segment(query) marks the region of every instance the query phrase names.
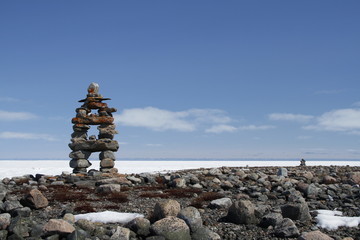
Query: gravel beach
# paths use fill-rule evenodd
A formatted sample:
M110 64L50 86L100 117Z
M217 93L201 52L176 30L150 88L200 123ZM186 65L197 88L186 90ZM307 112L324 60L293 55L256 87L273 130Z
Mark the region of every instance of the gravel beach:
M344 240L360 239L360 233L357 224L360 214L360 167L351 166L303 166L282 168L276 167L225 167L206 169L195 169L153 174L149 173L133 174L103 173L93 170L86 174L73 174L65 173L54 176L38 174L2 179L0 186L0 239L161 239L340 239ZM124 223L102 223L83 219L75 221L76 215L81 214L108 211L142 214L144 216ZM353 217L354 227L342 226L331 229L320 224L315 210L339 210L347 217Z

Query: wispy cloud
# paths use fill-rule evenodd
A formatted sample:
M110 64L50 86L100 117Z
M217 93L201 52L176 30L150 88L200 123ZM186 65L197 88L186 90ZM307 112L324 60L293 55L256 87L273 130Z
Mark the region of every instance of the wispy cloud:
M184 132L190 132L194 131L198 129L199 125L206 124L213 124L226 123L231 121L230 117L227 116L225 112L217 109L191 109L184 111L180 111L176 112L157 108L153 107L147 107L143 108L124 109L122 113L115 115L116 122L121 125L125 126L140 127L144 127L155 131L159 131L172 130Z
M206 129L205 132L210 133L219 133L230 132L234 132L238 130L236 127L229 125L222 124L220 125L215 125L210 128Z
M5 139L15 139L34 140L41 140L52 141L56 141L57 139L51 136L52 135L44 134L29 133L19 132L0 132L0 138Z
M38 117L34 114L27 112L12 112L0 110L0 121L9 121L24 120L28 120L37 118Z
M247 125L245 126L241 126L237 129L240 130L248 130L252 131L257 130L264 130L273 129L277 127L270 125Z
M269 114L268 116L270 120L276 120L291 121L302 122L306 122L314 118L313 116L309 115L298 114L286 113L271 113L273 114Z
M327 112L323 114L316 119L317 123L313 125L305 126L304 129L313 130L341 131L356 134L360 133L360 109L354 109L348 108L350 109L340 109Z

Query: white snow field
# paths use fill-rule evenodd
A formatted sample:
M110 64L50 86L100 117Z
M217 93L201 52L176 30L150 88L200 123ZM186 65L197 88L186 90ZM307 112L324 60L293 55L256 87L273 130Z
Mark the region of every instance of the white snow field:
M94 222L109 223L120 223L124 224L129 222L134 219L140 217L144 217L144 215L136 213L128 213L109 211L106 211L102 212L98 212L82 214L75 215L75 220L77 221L81 219L83 219Z
M212 160L210 161L163 161L165 160L158 161L146 160L148 161L121 160L117 160L115 167L119 169L119 173L129 174L130 173L157 172L162 172L186 169L209 168L220 167L224 166L231 167L252 167L275 166L283 167L298 166L301 161L278 161L274 160L264 161L265 160L256 161L252 160L248 161L244 160L238 161L223 161L225 160L217 161ZM69 167L69 160L0 160L0 179L26 175L29 174L35 175L36 174L59 175L63 172L72 172L72 168ZM342 166L360 166L360 161L306 161L307 166L314 166L318 165L325 166L335 165ZM99 160L95 160L91 161L93 165L88 169L99 169Z
M344 214L340 211L322 210L314 210L319 213L316 217L317 223L318 226L329 230L335 230L339 227L341 226L348 227L357 227L360 223L360 217L351 217L341 216Z

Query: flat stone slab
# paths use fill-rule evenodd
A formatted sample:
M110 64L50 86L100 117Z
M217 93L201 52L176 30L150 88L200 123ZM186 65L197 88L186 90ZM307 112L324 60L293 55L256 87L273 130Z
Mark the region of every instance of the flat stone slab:
M72 119L72 123L75 124L96 125L105 124L111 124L114 122L114 118L109 116L87 116L85 117L76 117Z
M119 145L117 141L116 140L106 139L90 140L80 139L71 140L74 141L68 145L73 151L86 150L84 151L96 152L109 150L112 151L116 151L119 149Z

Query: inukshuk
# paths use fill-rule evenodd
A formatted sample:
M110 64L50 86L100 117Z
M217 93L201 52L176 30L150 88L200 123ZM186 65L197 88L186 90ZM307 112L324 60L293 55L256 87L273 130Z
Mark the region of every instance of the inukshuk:
M72 160L70 162L70 166L73 170L74 173L87 173L87 168L92 165L88 160L92 152L100 152L99 156L100 162L100 171L105 172L117 172L117 170L114 166L115 156L114 152L118 150L119 146L117 141L112 139L117 132L115 129L114 119L112 113L118 111L114 108L109 108L106 103L103 103L104 100L110 100L110 98L103 98L101 94L98 93L99 87L98 83L91 83L88 89L87 98L79 101L84 103L81 107L76 109L77 116L72 119L73 127L74 131L71 136L72 138L69 146L72 150L69 156ZM88 138L88 130L90 129L90 125L99 125L97 128L99 131L98 139L93 135ZM92 114L92 110L98 111Z

